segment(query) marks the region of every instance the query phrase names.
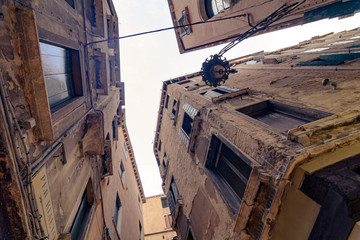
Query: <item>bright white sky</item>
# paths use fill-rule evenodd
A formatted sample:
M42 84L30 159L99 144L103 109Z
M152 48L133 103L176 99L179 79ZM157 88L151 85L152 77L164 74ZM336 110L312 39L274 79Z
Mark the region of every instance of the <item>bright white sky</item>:
M153 143L162 86L162 82L176 77L195 72L200 70L202 62L208 57L218 52L224 46L219 46L180 55L177 46L174 30L167 31L120 40L121 79L125 84L125 93L126 121L135 156L146 197L148 197L162 193L161 180L153 151ZM270 51L293 45L317 35L348 30L360 27L360 13L353 17L340 20L335 19L322 21L271 33L265 34L245 40L225 54L227 60L263 50ZM113 0L119 19L120 36L163 28L172 26L167 0L138 0L134 1L118 0Z

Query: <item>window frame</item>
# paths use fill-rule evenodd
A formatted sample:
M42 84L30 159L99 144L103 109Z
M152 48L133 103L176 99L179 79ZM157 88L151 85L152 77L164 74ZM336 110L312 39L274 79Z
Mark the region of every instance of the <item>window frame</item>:
M188 7L185 7L181 14L182 14L177 21L178 26L182 27L179 30L179 36L182 37L183 37L190 34L192 31L192 30L191 26L183 26L190 24L189 13Z
M115 229L118 235L120 236L121 231L122 217L122 204L118 193L116 193L116 196L114 210L113 222L115 227ZM119 206L118 207L118 208L115 207Z
M246 118L264 127L280 134L280 135L287 136L287 132L290 130L303 125L332 115L331 113L325 112L318 110L305 107L305 108L298 107L292 104L279 102L274 100L269 99L267 100L261 101L249 104L240 108L235 109L236 112ZM297 125L285 131L282 131L276 127L265 122L257 119L251 116L252 115L260 113L263 111L268 111L268 108L275 108L275 112L281 112L286 115L289 115L294 118L302 119L305 123L301 125Z
M56 104L57 105L51 106L50 103L49 98L47 98L48 103L52 116L58 111L71 103L84 96L84 91L82 78L82 74L80 54L80 50L63 45L48 41L43 39L39 39L39 44L40 56L44 55L40 49L41 49L40 44L44 44L64 49L68 52L70 58L68 63L71 65L71 87L73 92L73 96L63 101ZM46 87L46 83L45 72L43 66L43 61L42 56L41 58L41 63L43 71L44 83ZM47 94L48 95L47 88L46 90Z
M218 190L224 201L232 213L237 214L240 208L242 202L245 196L246 190L251 178L254 168L256 167L253 161L250 160L250 158L241 152L224 138L216 133L212 133L209 143L207 152L206 157L205 167L209 177L212 181L217 190ZM234 154L245 164L250 168L247 178L244 176L242 177L246 178L246 182L242 181L245 179L241 178L239 179L245 184L245 188L243 190L242 196L239 196L228 181L220 174L217 166L220 162L221 148L224 145ZM215 141L217 141L218 146L213 146ZM223 163L226 164L226 162Z

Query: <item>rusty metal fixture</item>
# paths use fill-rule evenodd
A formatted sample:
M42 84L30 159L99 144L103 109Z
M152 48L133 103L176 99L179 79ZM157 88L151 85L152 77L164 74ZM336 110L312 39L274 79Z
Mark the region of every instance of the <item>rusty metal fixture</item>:
M215 87L219 85L227 80L230 73L235 73L238 71L230 69L229 63L226 59L222 57L225 53L242 41L261 31L263 31L267 28L273 23L279 20L283 17L290 13L297 8L307 0L302 0L302 1L294 3L288 6L285 4L278 9L260 22L253 26L250 22L250 16L248 15L249 24L251 28L237 37L228 44L217 54L210 56L209 60L208 57L202 65L201 74L203 78L202 80L207 84Z
M215 55L211 55L209 59L208 57L202 65L201 71L202 79L206 84L211 86L216 87L227 80L230 73L234 73L238 72L234 69L230 69L230 65L228 61L223 57L216 54Z

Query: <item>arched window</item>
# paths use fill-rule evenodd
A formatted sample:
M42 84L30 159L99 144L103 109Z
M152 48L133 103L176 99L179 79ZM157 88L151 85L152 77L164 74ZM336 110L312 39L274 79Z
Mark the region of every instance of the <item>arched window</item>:
M223 12L223 11L231 6L231 0L205 0L205 8L207 16L209 19L218 14L219 13Z

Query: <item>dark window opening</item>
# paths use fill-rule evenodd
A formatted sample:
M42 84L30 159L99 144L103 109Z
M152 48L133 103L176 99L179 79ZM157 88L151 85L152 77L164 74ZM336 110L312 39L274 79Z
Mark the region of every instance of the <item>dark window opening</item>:
M142 226L140 220L139 223L139 240L140 240L144 239L142 237Z
M166 95L165 106L166 110L168 107L169 99L169 95Z
M116 229L118 233L119 235L121 230L122 210L122 206L118 193L116 194L116 198L114 210L114 214L113 219L115 227L116 225Z
M273 101L269 100L252 105L236 110L247 115L255 119L273 127L285 133L290 129L297 127L316 120L326 117L331 115L331 114L316 110L310 109L300 108L288 105Z
M113 139L116 139L116 132L117 130L116 125L116 121L112 121L112 125Z
M161 151L162 143L160 139L159 142L158 150Z
M178 82L178 85L181 85L191 82L190 80L188 80L184 81Z
M169 207L168 202L166 197L163 197L161 198L162 208L168 208Z
M48 98L51 109L52 108L77 96L81 96L83 95L80 65L79 51L40 42L40 47L42 64Z
M93 195L91 181L89 181L81 199L81 201L76 214L72 225L70 230L71 236L71 240L83 239L86 230L87 222L89 221L90 217L91 207L93 203Z
M176 114L177 100L174 99L173 104L172 113L175 117Z
M123 165L122 160L120 163L119 169L119 173L121 181L124 182L125 170L124 166Z
M73 8L75 8L75 4L74 0L64 0Z
M184 113L184 117L182 125L182 128L187 135L190 136L190 134L192 130L193 123L193 119L186 113Z
M163 159L162 164L164 169L166 169L166 164L164 160Z
M360 175L360 166L356 167L353 171L356 173Z
M186 239L189 240L194 240L194 238L191 230L189 227L189 230L188 235Z
M211 141L209 149L207 158L206 167L211 170L212 173L214 173L213 180L214 184L222 194L225 200L226 200L235 206L230 206L236 210L238 210L246 188L248 180L250 176L252 170L251 163L246 157L237 150L233 150L233 147L229 146L213 134ZM235 194L237 197L234 198Z

